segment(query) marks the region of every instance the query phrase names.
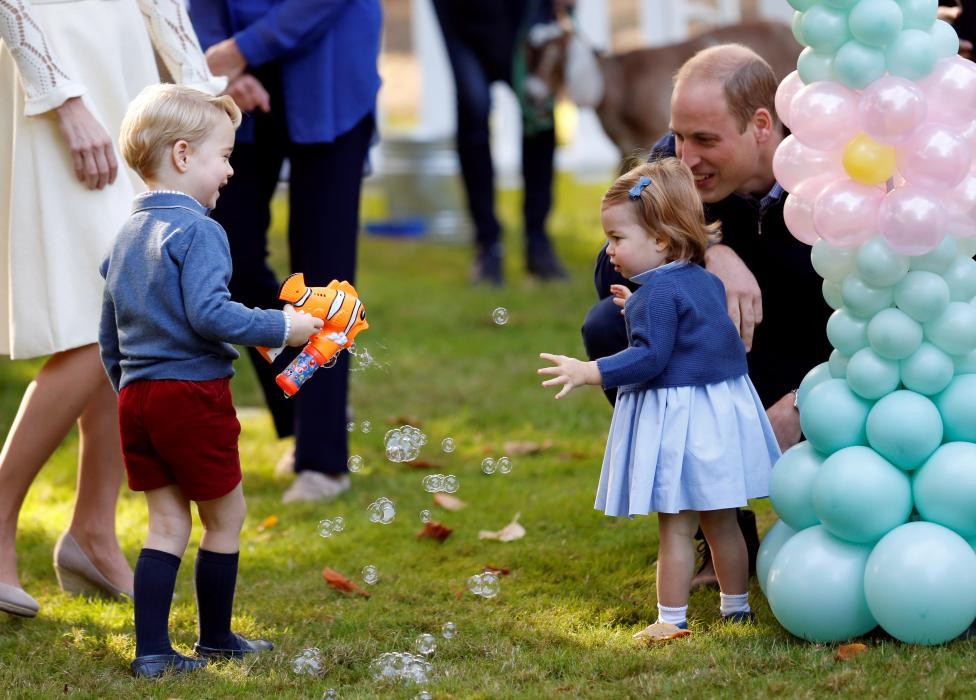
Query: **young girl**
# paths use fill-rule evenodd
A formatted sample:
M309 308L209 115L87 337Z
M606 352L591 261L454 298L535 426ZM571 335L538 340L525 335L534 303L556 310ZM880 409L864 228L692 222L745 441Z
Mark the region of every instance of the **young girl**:
M712 551L721 591L722 618L737 622L752 618L747 595L748 562L746 547L734 513L747 499L768 496L768 475L780 452L772 429L749 377L744 346L727 313L723 283L700 266L708 243L718 238L718 224L706 225L691 171L677 159L669 158L637 167L615 181L602 201L601 221L608 240L607 253L616 270L640 286L632 295L626 287L616 285L611 289L625 315L630 347L615 355L590 362L544 353L539 357L554 364L537 372L553 377L542 382L545 387L561 385L557 400L583 384L619 387L594 507L616 517L658 512L660 543L657 569L658 621L687 630L687 605L695 557L692 538L700 524Z

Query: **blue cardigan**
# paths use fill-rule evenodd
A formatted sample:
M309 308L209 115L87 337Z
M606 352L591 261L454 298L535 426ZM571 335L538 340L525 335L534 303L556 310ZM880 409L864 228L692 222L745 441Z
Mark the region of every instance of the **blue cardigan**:
M290 140L295 143L328 143L345 133L374 111L380 80L377 68L382 20L381 0L190 0L191 19L203 49L233 36L250 67L259 68L272 64L280 65L283 95ZM236 136L240 143L254 142L253 122L246 118Z
M641 285L626 302L624 313L630 346L614 355L596 360L605 388L619 387L621 392L683 386L703 386L748 374L748 368L744 346L728 315L724 287L719 279L696 264L677 262L638 275L632 279Z

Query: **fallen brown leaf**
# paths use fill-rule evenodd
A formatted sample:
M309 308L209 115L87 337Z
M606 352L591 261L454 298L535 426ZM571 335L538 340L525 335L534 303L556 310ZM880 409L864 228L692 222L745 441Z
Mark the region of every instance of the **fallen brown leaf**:
M868 647L862 643L851 643L838 646L835 655L835 659L838 661L846 661L867 651Z
M449 511L458 511L466 507L467 503L452 495L444 493L438 493L433 496L434 504Z
M427 460L414 460L403 463L407 466L417 469L436 469L440 467L431 462Z
M261 521L257 528L257 532L263 532L268 529L273 527L278 524L279 520L276 515L269 515Z
M435 521L430 521L425 524L423 529L417 535L418 538L431 538L442 542L452 534L453 530L439 522Z
M367 598L371 595L361 588L341 573L328 567L324 567L322 571L322 576L329 586L341 591L355 593Z
M533 441L508 441L503 444L503 451L510 456L515 456L536 454L552 447L554 443L552 439L547 438L541 442Z
M404 416L388 416L385 424L398 427L405 425L408 425L420 428L423 423L418 417Z
M558 457L562 460L567 461L584 460L592 457L591 453L576 450L578 451L569 451L560 453Z
M499 531L491 531L483 530L479 531L479 539L492 539L504 542L512 541L523 538L526 534L526 530L518 521L521 513L517 513L511 522Z
M510 572L509 568L501 567L497 567L489 564L482 568L482 573L492 573L498 575L504 576L508 576Z
M648 644L652 644L656 642L663 642L691 635L689 630L679 628L672 624L661 622L657 622L636 633L633 637L634 639Z

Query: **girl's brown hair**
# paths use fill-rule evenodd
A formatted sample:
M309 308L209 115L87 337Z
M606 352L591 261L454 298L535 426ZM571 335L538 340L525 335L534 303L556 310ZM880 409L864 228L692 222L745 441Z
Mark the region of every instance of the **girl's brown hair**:
M640 223L651 236L663 238L666 242L666 254L669 260L687 260L702 263L707 246L720 241L720 223L706 223L701 200L696 188L691 170L678 159L670 157L643 164L625 173L613 183L602 200L602 209L621 203L633 205ZM650 183L641 189L636 197L630 193L636 192L642 177L650 178Z

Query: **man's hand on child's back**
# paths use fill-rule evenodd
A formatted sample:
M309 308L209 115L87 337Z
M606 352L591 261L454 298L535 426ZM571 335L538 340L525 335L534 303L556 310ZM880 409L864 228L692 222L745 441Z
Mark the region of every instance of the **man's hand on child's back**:
M287 342L288 346L299 347L305 345L308 341L309 337L321 330L324 324L323 320L300 311L296 311L292 305L289 304L284 306L284 313L289 316L291 320L291 324Z

